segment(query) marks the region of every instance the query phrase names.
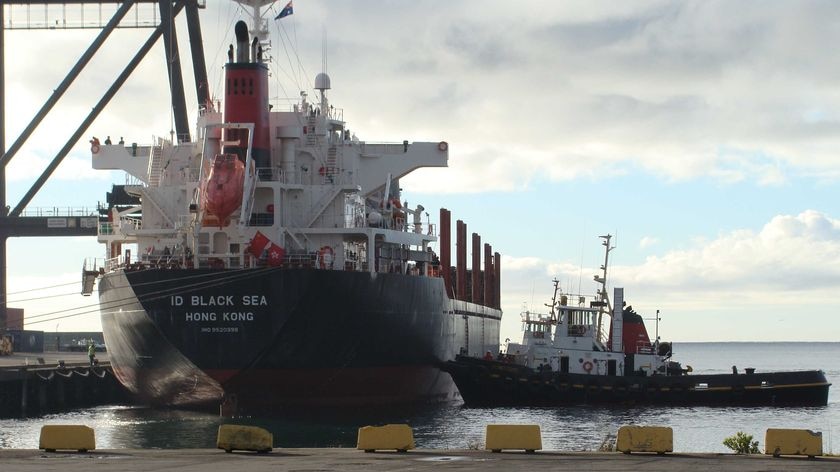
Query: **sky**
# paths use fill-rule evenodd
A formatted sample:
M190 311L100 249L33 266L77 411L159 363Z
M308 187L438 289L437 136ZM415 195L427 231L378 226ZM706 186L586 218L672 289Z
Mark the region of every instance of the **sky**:
M531 1L514 4L500 1L414 2L297 0L292 16L272 22L272 100L287 108L303 89L314 95L313 80L325 61L332 81L331 103L343 110L347 125L362 141L448 141L449 168L417 170L401 182L405 200L426 207L434 224L443 206L502 254L502 339L520 340L520 311L541 309L551 296L553 277L569 292L591 294L604 252L597 235L614 234L608 278L610 287L623 287L629 304L649 319L660 309L659 335L669 341L837 341L840 337L840 132L840 56L829 52L840 40L840 10L833 1L635 1ZM158 44L29 206L94 209L113 183L124 183L124 173L90 170L89 135L143 144L172 130L163 48ZM14 238L8 244L9 305L26 308L29 330L100 330L95 298L78 295L84 258L103 257L104 248L92 238ZM148 35L148 30L118 30L7 169L7 200L13 207ZM6 31L6 140L11 143L88 45L96 31L13 31ZM221 73L234 22L243 17L240 8L227 0L209 0L201 14L211 91L220 95ZM184 17L177 23L189 108L195 103Z

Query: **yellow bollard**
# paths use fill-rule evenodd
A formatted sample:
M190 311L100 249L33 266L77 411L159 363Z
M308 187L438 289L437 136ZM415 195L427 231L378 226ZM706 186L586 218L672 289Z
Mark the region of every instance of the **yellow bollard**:
M822 455L822 433L803 429L776 429L770 428L766 430L765 443L765 454L777 457L781 455L802 455L811 458Z
M619 428L616 443L616 450L628 454L632 452L655 452L660 455L669 452L673 452L673 431L671 427L648 426L623 426Z
M532 453L537 450L542 450L540 425L514 425L498 424L498 425L486 425L485 449L494 452L500 452L504 449L523 449L527 452Z
M217 448L222 449L229 453L235 450L242 450L255 451L259 453L263 453L270 452L273 447L273 436L269 431L258 427L228 424L219 426L217 437Z
M409 425L403 424L389 424L382 426L366 426L358 429L357 445L357 449L367 452L373 452L376 450L395 450L399 452L404 452L415 447L412 430Z
M57 450L76 450L80 452L85 452L95 449L95 437L94 430L88 426L80 425L44 425L41 429L39 441L39 449L43 449L48 452L54 452Z

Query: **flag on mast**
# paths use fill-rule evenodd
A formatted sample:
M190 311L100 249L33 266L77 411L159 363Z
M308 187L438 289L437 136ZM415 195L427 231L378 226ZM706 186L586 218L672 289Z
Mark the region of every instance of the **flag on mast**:
M290 0L286 5L275 18L275 20L283 18L292 14L293 14L293 9L292 0Z

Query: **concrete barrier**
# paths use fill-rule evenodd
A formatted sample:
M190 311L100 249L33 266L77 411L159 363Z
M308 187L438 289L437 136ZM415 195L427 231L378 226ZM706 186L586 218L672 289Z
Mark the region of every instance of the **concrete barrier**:
M522 449L530 453L542 449L540 425L515 425L497 424L497 425L486 425L485 449L494 452L500 452L505 449Z
M240 450L255 451L259 453L263 453L270 452L273 447L273 435L268 431L262 428L251 426L227 424L219 426L217 437L217 448L222 449L229 453L235 450Z
M765 454L777 457L784 455L803 455L811 458L823 455L822 446L822 433L803 429L776 429L770 428L766 430L765 443Z
M399 452L404 452L415 448L412 429L407 424L390 424L382 426L366 426L358 429L357 445L357 449L367 452L372 452L376 450L395 450Z
M44 425L41 429L39 443L39 449L43 449L48 452L54 452L57 450L76 450L80 452L85 452L95 449L95 437L94 430L88 426L80 425Z
M660 455L669 452L673 452L673 431L671 427L648 426L621 426L618 431L616 443L616 450L628 454L632 452L655 452Z

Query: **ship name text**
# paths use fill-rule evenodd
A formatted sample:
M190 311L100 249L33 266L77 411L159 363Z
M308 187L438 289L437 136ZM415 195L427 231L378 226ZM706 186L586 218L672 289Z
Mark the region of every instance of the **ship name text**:
M211 296L195 295L187 297L176 295L169 298L172 306L183 306L185 303L191 306L234 306L238 303L244 306L268 306L266 295L244 295L238 298L232 295L215 295Z

